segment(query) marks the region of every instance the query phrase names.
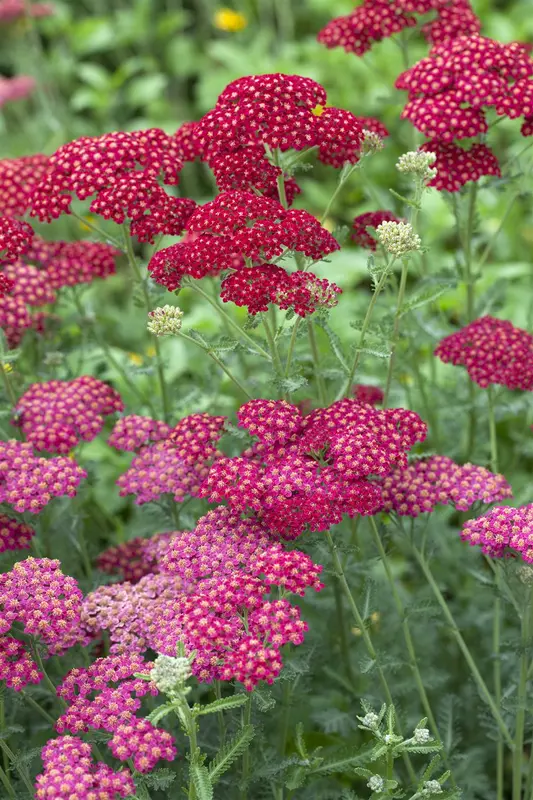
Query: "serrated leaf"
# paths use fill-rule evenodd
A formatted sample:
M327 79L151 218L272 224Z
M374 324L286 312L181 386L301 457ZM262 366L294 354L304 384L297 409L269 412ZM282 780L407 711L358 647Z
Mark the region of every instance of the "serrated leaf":
M329 756L325 756L321 764L311 770L312 774L330 774L336 772L343 772L354 767L361 763L366 763L373 748L372 745L366 745L355 751L352 749L348 751L344 750L340 750Z
M216 755L209 765L208 774L210 778L211 784L215 784L218 780L232 765L236 760L242 756L249 746L255 735L255 728L251 725L247 725L242 728L233 738L226 743Z
M282 377L278 375L273 377L273 381L276 387L282 392L290 393L295 392L299 389L308 384L308 379L301 375L295 374L288 377Z
M346 362L345 356L342 349L342 345L340 339L334 331L330 327L327 322L319 320L318 324L327 335L332 351L337 359L344 373L347 375L349 374L349 368Z
M443 294L457 287L457 282L451 279L439 281L416 293L406 300L399 310L400 316L412 310L417 309L434 301Z
M375 347L363 346L365 347L359 347L357 348L361 353L374 356L380 358L390 358L392 354L392 351L387 349L382 349Z
M305 768L298 766L292 772L290 776L285 783L286 788L292 791L302 787L305 782L307 770Z
M304 760L308 760L309 757L303 734L304 730L303 723L298 722L296 726L295 737L295 742L297 750Z
M194 706L193 713L197 716L205 715L215 713L221 711L239 707L243 705L248 701L249 697L243 693L229 697L218 699L204 706Z
M205 766L197 764L192 764L190 767L191 775L198 800L213 800L214 794L212 782L208 770Z
M433 744L421 745L413 744L402 747L402 752L412 752L422 754L427 754L439 752L442 748L442 745L438 744Z
M143 782L148 788L156 790L167 790L176 777L176 773L167 768L160 768L153 772L143 776Z
M11 735L19 733L24 733L24 728L19 725L10 725L4 728L0 732L0 739L4 740L10 737Z
M252 698L261 712L266 712L275 707L276 701L271 692L265 689L260 689L256 688L252 694Z

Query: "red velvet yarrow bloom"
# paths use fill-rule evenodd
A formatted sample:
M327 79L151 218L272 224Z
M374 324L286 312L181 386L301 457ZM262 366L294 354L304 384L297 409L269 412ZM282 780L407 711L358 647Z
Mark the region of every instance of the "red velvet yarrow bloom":
M35 18L40 17L49 16L54 14L54 9L52 5L41 3L35 3L27 4L22 0L0 0L0 22L3 23L12 21L28 15Z
M382 222L389 221L398 222L402 221L392 212L385 210L380 211L366 212L354 218L352 225L352 229L351 238L360 246L375 251L378 244L377 240L368 232L367 228L377 228Z
M43 675L39 670L36 664L25 648L24 644L19 640L9 636L0 636L0 681L5 681L6 685L15 691L20 691L30 683L37 684L42 680Z
M141 504L156 500L163 494L171 493L176 502L181 502L187 496L197 496L200 485L206 476L212 461L217 455L216 443L223 433L225 417L206 414L193 414L181 420L169 433L167 437L141 445L128 471L121 475L117 481L122 496L132 494L136 495L136 503ZM117 438L113 431L110 441L117 446ZM122 437L122 420L119 420L120 433Z
M104 278L115 273L116 269L116 261L121 252L109 244L86 241L67 242L59 241L46 241L35 236L32 246L29 251L23 258L27 261L37 264L41 269L46 271L47 280L54 289L91 282L97 278Z
M88 475L73 459L64 457L40 458L35 456L32 445L14 440L0 443L0 502L8 504L19 513L25 512L38 513L48 504L53 497L65 496L74 497L80 481Z
M281 168L269 162L265 155L264 145L258 144L226 152L217 153L209 157L208 163L214 174L217 186L221 192L236 190L248 191L253 188L259 190L265 196L274 199L278 199L278 176L282 174ZM291 205L295 197L301 190L294 178L284 175L284 184L287 203Z
M446 456L433 456L412 462L406 469L396 470L382 481L383 510L396 512L398 515L416 517L423 513L432 513L438 504L453 505L457 510L466 511L478 502L487 504L513 497L511 488L503 476L494 474L483 467L471 464L459 465Z
M251 315L267 311L269 304L274 304L283 309L293 308L298 315L304 317L315 311L317 307L330 308L338 303L337 297L342 291L338 286L307 271L288 273L282 267L271 264L265 264L255 267L243 267L230 274L221 283L221 299L225 302L232 302L241 307L246 307Z
M307 528L318 531L341 521L343 515L372 514L380 505L380 487L369 477L389 474L395 466L407 466L407 452L416 442L425 439L426 427L417 415L403 409L390 409L379 411L369 405L350 400L340 401L325 409L318 409L303 417L299 408L282 401L253 400L244 405L238 412L239 425L260 440L240 457L216 459L201 490L201 494L213 502L227 501L235 510L243 511L250 507L276 533L286 538L295 538Z
M10 550L14 550L29 549L32 539L35 534L35 530L30 526L18 520L12 518L4 514L0 514L0 553Z
M0 256L4 259L12 259L26 252L29 248L33 235L33 230L29 224L12 218L0 216Z
M25 98L31 95L35 89L36 83L33 77L25 75L21 75L10 78L4 78L0 77L0 108L7 103L16 100Z
M508 554L510 549L519 553L524 561L528 563L533 563L533 503L516 508L497 506L482 516L464 523L461 534L461 538L473 545L481 546L483 552L492 557L504 557Z
M135 784L132 776L128 769L116 772L104 763L93 763L91 746L77 737L62 736L48 742L40 752L45 770L36 777L35 786L35 800L106 800L114 800L118 797L127 797L135 794Z
M58 695L71 704L57 721L56 730L61 733L68 730L74 733L86 731L90 728L108 731L114 735L108 744L113 755L120 760L126 761L131 757L138 772L149 772L161 758L172 762L177 753L172 736L167 732L152 725L148 720L136 717L135 713L141 706L141 698L148 694L157 695L157 690L153 683L134 677L135 673L149 673L152 665L144 661L139 655L122 655L98 659L86 669L72 669L58 688Z
M318 260L338 249L339 245L330 233L323 228L313 216L302 210L285 210L281 204L274 199L257 196L250 192L233 191L222 193L214 200L197 209L188 220L187 231L192 235L184 241L158 252L150 261L149 269L155 281L165 286L172 291L179 287L182 276L187 274L195 278L201 278L209 274L217 275L224 270L237 270L245 265L245 257L255 262L266 261L283 254L285 250L300 252L314 260Z
M157 534L149 538L137 537L119 545L111 547L100 553L97 559L97 565L100 570L111 575L120 575L122 580L135 583L146 575L158 572L158 562L166 550L171 539L183 534L179 531L171 531Z
M15 159L6 159L0 160L0 214L7 216L23 216L31 205L31 197L35 186L40 182L46 171L49 157L41 154L27 156Z
M82 594L75 579L62 574L59 560L29 558L16 563L12 570L0 575L0 634L8 633L13 623L18 622L23 626L25 633L35 636L45 643L51 653L62 653L74 643L79 635Z
M422 32L427 41L432 44L439 44L463 35L470 36L481 33L481 22L474 12L468 0L452 0L438 9L436 18L422 26Z
M492 176L501 177L501 170L497 159L493 152L484 144L474 143L468 150L452 142L446 143L434 140L425 143L418 149L422 151L431 152L436 155L436 160L432 166L437 172L436 176L430 181L428 185L440 191L457 192L468 182L477 182L481 177L490 175Z
M14 281L10 279L0 272L0 297L3 297L7 294L11 294L14 288Z
M357 402L370 404L371 406L380 405L383 401L384 397L384 393L379 387L372 385L360 384L356 384L353 388L354 397Z
M194 129L198 150L209 164L211 157L253 146L260 145L283 151L292 149L297 150L318 146L320 160L338 167L346 161L354 163L359 159L362 137L362 129L357 117L346 110L326 107L327 97L325 88L310 79L295 75L284 75L279 73L243 77L229 84L219 97L214 108L198 122Z
M533 391L533 337L527 331L513 326L510 321L497 319L486 315L474 321L459 331L444 338L436 348L435 353L443 362L466 367L470 378L482 388L486 388L492 384L499 384L511 389L520 389L524 391Z
M196 131L198 123L194 121L189 121L182 124L178 129L173 136L173 141L174 145L177 149L178 158L183 162L192 162L197 158L201 157L202 153L201 148L197 140Z
M49 221L69 212L73 196L83 200L96 195L96 206L111 216L121 207L127 209L133 206L137 214L139 210L137 203L147 202L146 192L151 180L156 181L160 176L166 185L176 185L182 164L173 138L157 128L142 131L109 133L98 137L83 137L62 146L50 157L47 172L34 190L32 198L32 214L43 221ZM128 196L124 178L135 175L129 187L134 196ZM134 198L136 193L140 195L139 199ZM102 192L104 199L99 203Z
M70 381L55 380L34 384L21 396L15 408L15 420L12 424L20 426L28 442L40 451L63 454L67 453L81 441L92 441L100 432L104 424L104 417L124 409L119 393L107 384L91 376L82 376Z
M52 288L46 272L26 263L20 259L10 263L6 263L3 268L2 276L12 283L12 296L21 300L24 304L36 307L54 303L57 298L55 291Z
M10 348L16 347L20 342L26 330L32 327L32 318L22 297L3 294L0 297L0 327L3 331L5 335ZM8 282L7 285L13 288L13 283L9 278L3 277L3 283Z

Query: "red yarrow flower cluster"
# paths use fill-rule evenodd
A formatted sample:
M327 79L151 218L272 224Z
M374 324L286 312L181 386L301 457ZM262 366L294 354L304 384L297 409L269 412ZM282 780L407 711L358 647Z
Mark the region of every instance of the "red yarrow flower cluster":
M492 384L503 385L510 389L520 389L524 391L533 391L533 337L527 331L513 326L510 321L502 320L489 316L484 316L467 325L459 331L444 338L436 348L435 353L443 362L466 367L470 378L482 388L486 388Z
M94 763L90 745L77 737L62 736L48 742L41 751L44 771L36 777L35 788L35 800L114 800L118 797L124 798L135 794L135 784L130 771L126 769L116 772L104 763Z
M29 249L33 236L33 230L29 224L12 218L0 216L0 255L2 259L13 259L23 254Z
M99 554L97 561L97 566L101 571L111 575L120 575L122 580L132 583L137 583L142 577L158 572L158 563L172 538L180 536L181 531L171 531L157 534L149 538L137 537L117 546L111 547ZM0 537L2 531L0 527Z
M474 546L481 546L483 552L491 557L502 558L509 554L510 550L519 553L523 560L528 563L533 563L533 503L516 508L497 506L482 516L464 523L460 537Z
M434 44L464 34L468 35L480 32L480 22L472 10L468 0L365 0L348 15L334 18L318 34L317 40L329 48L343 47L345 51L361 56L372 48L374 43L390 37L406 29L417 25L415 14L426 14L434 10L438 13L436 18L422 27L422 31L426 39Z
M43 458L35 456L32 445L9 439L7 442L0 442L0 502L10 505L14 510L20 513L26 512L39 513L54 497L67 496L71 497L75 496L79 482L88 475L73 459L64 457Z
M27 156L15 159L0 159L0 214L12 217L23 216L31 206L31 199L34 188L42 179L47 169L49 157L41 154Z
M29 549L32 539L35 534L35 530L30 526L5 514L0 514L0 553L10 550L14 550Z
M225 500L237 511L252 509L275 533L289 539L297 537L306 529L320 531L340 522L343 515L372 514L381 505L381 491L373 476L386 476L396 467L407 467L407 453L416 442L424 440L427 430L425 425L415 413L402 409L375 410L372 406L351 400L340 401L325 409L318 409L304 416L299 408L283 401L253 400L241 407L238 414L239 425L259 440L253 447L238 457L216 459L199 494L214 502Z
M478 502L488 504L512 497L512 490L503 475L494 474L483 467L471 464L459 465L446 456L433 456L412 462L406 469L396 470L384 479L382 485L383 511L393 511L401 516L416 517L423 513L431 513L439 505L453 505L457 510L466 511Z
M387 210L379 210L381 211L366 212L354 218L352 225L351 239L355 241L359 246L375 251L378 244L377 240L368 232L368 228L377 228L382 222L389 221L398 222L402 221L394 214Z
M364 384L356 384L353 388L354 397L357 402L369 404L373 406L379 405L383 402L384 394L382 390L377 386Z
M104 730L114 735L107 745L115 757L124 762L132 757L135 768L140 772L150 772L161 758L171 762L177 754L173 738L169 733L152 725L147 719L138 718L134 713L141 708L141 698L148 694L157 695L157 690L153 683L133 676L137 673L148 674L152 666L139 656L125 654L96 659L88 668L75 668L69 672L57 690L59 696L70 705L56 723L56 730L60 733L67 731L78 733L91 729Z
M163 494L172 494L175 502L182 502L186 496L196 496L213 460L218 454L216 444L223 432L225 417L206 414L194 414L182 419L163 439L157 421L152 421L157 441L152 433L146 433L151 439L145 444L135 444L136 454L129 469L117 479L121 495L135 494L137 505L156 500ZM119 421L109 440L116 448L124 437L126 426L123 419ZM130 436L126 436L127 449L133 449Z
M55 380L33 384L29 388L20 398L14 410L15 416L13 423L21 427L27 441L33 445L36 450L62 454L68 453L81 441L92 441L100 432L104 424L104 417L124 409L119 393L107 384L91 376L85 375L70 381Z
M478 143L474 144L469 148L465 148L452 142L444 143L435 139L424 144L418 149L436 154L436 160L432 166L437 172L436 176L427 184L440 191L457 192L468 182L477 182L482 176L490 176L501 177L501 170L497 158L487 145Z

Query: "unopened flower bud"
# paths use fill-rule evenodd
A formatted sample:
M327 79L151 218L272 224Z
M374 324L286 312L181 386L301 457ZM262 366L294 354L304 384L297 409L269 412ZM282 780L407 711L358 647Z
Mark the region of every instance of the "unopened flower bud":
M413 738L416 744L421 744L426 743L431 740L430 731L426 728L416 728L413 734Z
M424 782L423 794L429 796L438 794L442 794L443 790L440 784L437 780L432 780Z
M383 138L373 131L364 128L363 133L363 141L361 147L361 151L363 155L369 155L378 152L384 148L384 143Z
M528 586L533 586L533 566L527 564L523 564L518 568L517 573L519 578L522 583Z
M373 712L368 712L362 719L362 723L364 726L372 729L377 727L379 720L378 715Z
M154 662L154 665L150 674L151 680L160 692L167 693L173 690L176 686L185 682L192 675L190 662L187 657L172 657L164 655L158 655Z
M411 151L401 155L396 165L399 172L412 175L419 179L423 179L426 183L432 180L437 174L437 170L432 167L436 160L436 154L431 152L417 151Z
M168 305L156 308L148 313L149 319L147 325L148 331L156 336L173 335L177 334L180 330L182 326L182 321L183 313L179 307Z
M63 363L65 358L63 353L59 351L50 351L44 355L44 364L47 366L59 366Z
M369 778L367 783L367 787L375 792L381 792L384 788L384 781L382 777L378 775L374 775Z
M410 223L389 221L384 221L376 228L376 234L380 243L386 251L395 256L402 256L408 253L420 250L421 244L421 239L415 232Z

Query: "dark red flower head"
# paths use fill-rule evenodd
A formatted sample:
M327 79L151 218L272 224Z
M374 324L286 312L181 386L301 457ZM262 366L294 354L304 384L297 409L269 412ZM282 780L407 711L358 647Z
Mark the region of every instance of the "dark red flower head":
M32 194L35 187L42 179L46 172L49 160L48 156L38 154L33 156L28 156L15 159L6 159L0 160L0 214L11 217L23 216L31 206Z
M437 170L437 174L428 185L434 187L440 191L457 192L468 182L477 181L484 176L490 176L501 177L501 171L497 158L487 145L478 143L474 144L468 149L463 148L453 142L445 143L435 140L423 144L419 149L428 152L433 152L436 156L436 160L432 167Z
M29 249L34 233L31 227L28 223L7 217L0 216L0 259L13 259L23 254Z
M353 232L350 237L360 246L375 251L377 248L378 243L376 239L368 233L368 228L376 228L383 222L387 221L400 222L401 220L394 214L391 211L385 210L380 211L366 212L354 218L352 225Z

